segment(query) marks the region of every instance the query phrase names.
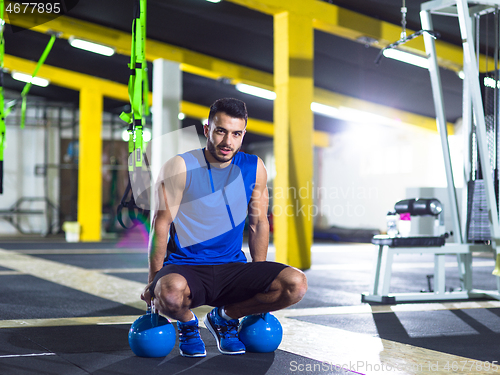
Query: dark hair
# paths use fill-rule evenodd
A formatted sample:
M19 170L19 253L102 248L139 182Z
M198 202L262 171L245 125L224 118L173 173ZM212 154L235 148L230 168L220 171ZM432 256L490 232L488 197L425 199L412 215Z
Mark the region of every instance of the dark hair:
M240 118L245 120L245 125L246 127L248 116L246 105L244 102L238 99L232 98L223 98L215 101L210 108L209 116L208 120L210 125L212 123L213 119L218 112L224 112L229 116L235 118Z

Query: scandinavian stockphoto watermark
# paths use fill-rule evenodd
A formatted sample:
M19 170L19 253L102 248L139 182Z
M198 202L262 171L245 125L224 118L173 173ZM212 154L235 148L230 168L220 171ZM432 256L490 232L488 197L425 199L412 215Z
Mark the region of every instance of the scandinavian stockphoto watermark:
M254 185L246 186L241 169L233 163L222 171L216 166L210 166L205 158L195 126L191 126L154 138L148 143L142 167L136 162L140 159L136 152L131 153L129 159L129 174L133 196L138 207L145 210L164 210L168 207L173 214L177 234L182 246L189 246L212 239L244 223L248 215L253 216L271 215L275 218L282 217L302 217L309 221L318 216L329 217L363 217L366 213L365 203L378 199L378 191L377 187L343 186L315 187L314 182L308 181L305 186L295 187L268 186L267 189L254 189ZM183 154L185 169L179 169L179 163L173 161L175 156ZM190 193L181 196L175 192L178 185L185 186ZM270 205L262 204L263 193L269 201ZM250 200L250 193L254 199Z
M340 375L345 375L355 373L362 374L376 372L382 373L408 371L423 371L426 369L421 365L399 364L395 366L388 364L377 363L375 364L359 360L361 361L349 361L349 363L317 362L302 363L295 361L291 361L289 369L292 373L299 373L303 374L312 373L320 373Z
M379 196L379 192L378 187L352 186L326 186L316 187L314 183L308 181L305 185L300 187L290 186L286 188L278 187L269 187L269 196L272 197L271 211L274 217L284 215L288 217L294 216L297 217L302 216L314 218L320 215L331 217L362 217L366 215L366 207L364 202L376 201ZM284 202L288 204L276 204L277 201Z
M419 363L400 363L396 364L380 363L371 363L367 361L358 360L360 361L349 361L349 363L317 362L306 362L290 361L289 371L293 373L299 373L303 374L312 373L320 373L340 375L356 373L361 374L381 372L381 374L395 372L426 373L440 372L461 373L475 373L483 371L488 371L488 373L496 373L500 372L500 366L497 361L487 362L473 360L451 361L426 361Z
M67 0L19 1L10 1L5 1L4 17L6 18L8 26L20 26L18 27L12 27L12 32L19 32L46 23L66 14L78 4L79 0Z
M368 203L379 199L379 189L375 186L316 186L313 181L307 181L305 185L300 187L292 186L285 187L268 185L267 191L253 193L257 202L261 198L260 194L267 194L270 200L269 211L273 216L302 217L314 218L321 215L329 217L363 217L366 213L366 207ZM136 203L143 209L162 209L155 200L155 194L151 194L151 188L155 189L178 177L185 178L185 174L179 176L178 172L169 168L167 162L176 155L202 148L195 126L185 128L155 137L148 143L146 150L146 160L156 162L156 166L144 163L142 170L135 168L129 172L133 192ZM231 176L222 190L226 197L217 192L210 191L200 199L212 200L212 206L220 203L225 210L226 203L224 199L228 198L230 207L236 217L246 218L247 208L235 203L240 199L245 201L246 197L242 185L241 173L238 168L233 168ZM198 162L187 166L188 172L199 173L207 169L206 161L202 153L194 153L194 157ZM251 207L255 214L260 214L261 206L256 203ZM129 156L129 164L133 165L135 154Z

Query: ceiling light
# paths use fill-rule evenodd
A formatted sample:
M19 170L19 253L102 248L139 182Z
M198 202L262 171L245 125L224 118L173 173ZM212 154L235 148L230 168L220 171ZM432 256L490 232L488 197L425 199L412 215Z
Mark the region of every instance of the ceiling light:
M340 114L340 112L338 108L333 107L314 102L312 102L311 105L311 110L315 113L334 118L339 118Z
M238 91L251 95L269 100L273 100L276 98L276 94L272 91L245 84L241 83L239 83L235 85L235 87Z
M186 117L184 113L180 112L178 115L178 119L180 120L184 120L185 118Z
M388 58L390 58L410 64L427 69L428 69L428 60L427 58L410 53L400 50L392 48L393 49L387 49L383 50L383 55Z
M30 75L18 72L12 72L11 75L13 79L24 82L31 82L32 85L40 86L41 87L45 87L49 85L50 81L46 79L37 77L33 77Z
M223 0L205 0L212 3L218 3L222 1Z
M374 113L347 107L340 107L339 110L342 116L346 119L351 119L351 122L353 118L355 122L373 124L387 125L392 124L398 124L402 122L397 119L390 118L382 115L379 115Z
M68 40L71 46L88 51L107 56L113 55L115 51L113 48L92 42L80 39L74 38L72 35Z
M311 105L311 109L314 113L337 119L354 123L378 124L381 125L396 125L401 124L400 120L391 118L362 110L341 106L338 108L314 102Z
M494 79L491 77L484 77L484 78L483 82L484 86L494 89L496 88L494 87L499 88L500 86L500 82L498 81L496 82L496 86L495 83L495 79Z

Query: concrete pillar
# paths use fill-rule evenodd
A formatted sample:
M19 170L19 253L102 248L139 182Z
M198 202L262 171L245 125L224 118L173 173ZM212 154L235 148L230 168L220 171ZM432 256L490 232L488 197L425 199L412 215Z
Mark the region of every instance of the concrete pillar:
M162 165L170 158L178 153L178 143L173 136L166 136L181 128L181 124L178 117L182 98L182 73L179 63L169 61L162 59L158 59L153 62L153 112L152 119L153 123L152 131L151 160L152 176L155 181Z

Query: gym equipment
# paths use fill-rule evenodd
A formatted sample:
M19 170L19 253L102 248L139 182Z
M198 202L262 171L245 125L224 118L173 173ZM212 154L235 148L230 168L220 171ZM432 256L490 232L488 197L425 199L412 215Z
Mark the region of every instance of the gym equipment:
M128 336L129 346L136 356L145 357L163 357L168 355L175 345L176 339L176 330L169 320L148 308L148 313L140 317L133 323L129 330Z
M371 288L370 294L362 294L362 302L369 302L396 303L396 297L389 295L389 288L393 259L394 255L404 253L412 253L416 252L425 253L429 252L435 254L436 265L435 266L435 290L445 292L445 256L448 252L449 248L444 249L446 239L449 237L449 233L436 233L442 225L442 215L443 209L440 201L434 198L417 198L401 200L394 205L394 211L387 214L392 218L387 223L391 222L391 226L395 225L393 217L397 215L420 216L430 216L434 217L434 231L432 234L414 235L413 236L401 234L393 228L389 228L387 235L375 235L371 242L379 247ZM416 295L411 298L418 299ZM456 250L452 249L452 255ZM388 232L392 229L392 233Z
M403 0L401 9L402 19L401 21L402 29L401 35L399 40L387 46L380 51L376 58L375 63L379 64L381 59L384 54L384 51L396 48L401 45L406 43L425 33L435 39L440 37L439 33L437 33L431 30L426 30L424 29L407 36L406 29L406 12L407 14L406 2L407 1Z
M136 0L134 4L134 18L132 26L132 35L131 58L129 65L131 72L128 87L131 109L130 113L123 112L119 117L129 124L128 130L129 136L129 179L127 187L117 210L117 219L123 227L128 229L122 219L122 211L124 207L128 208L130 218L132 222L132 227L146 220L149 214L149 198L147 194L150 182L150 169L144 154L145 145L143 138L143 128L145 124L145 116L149 116L149 103L148 99L149 89L145 49L146 43L146 0ZM143 172L143 160L147 170ZM130 192L130 200L126 200Z
M240 323L239 330L239 338L245 346L248 352L265 353L274 352L280 344L282 340L283 332L282 327L278 319L270 313L264 313L262 314L245 316Z
M47 57L51 50L56 39L60 33L51 33L51 37L38 62L32 75L32 79L37 75L40 68L44 63ZM22 91L21 96L22 100L21 121L20 125L23 129L25 125L26 111L26 104L27 94L28 94L32 84L31 81L26 83ZM7 116L9 111L10 112L9 108L6 114Z
M496 247L500 244L500 232L498 190L499 183L498 170L498 120L499 116L498 95L498 58L500 50L498 32L500 0L479 1L457 0L435 0L422 3L420 15L423 30L433 31L433 27L431 15L458 17L461 38L464 51L463 128L466 161L464 171L467 181L464 191L464 201L467 200L467 211L461 215L468 218L462 227L460 218L451 161L442 88L434 38L427 32L423 33L426 54L428 62L438 129L441 141L447 184L448 201L445 206L451 217L453 232L453 241L440 246L432 246L420 245L412 247L398 247L391 243L380 243L378 256L374 270L370 293L362 295L362 301L369 302L396 303L402 301L430 301L456 299L463 300L474 298L494 298L500 300L500 277L496 277L497 290L481 290L473 288L472 277L472 252L492 252L497 260L497 266L493 272L495 276L500 276L500 258ZM435 275L435 287L433 292L411 293L389 293L389 285L391 274L392 256L399 253L426 253L434 255ZM494 62L494 72L491 78L479 75L479 52L475 53L480 48L480 18L495 15L495 29L493 58L484 60ZM445 291L444 258L446 254L456 255L461 286L461 290ZM489 78L492 83L493 93L487 93L485 78Z
M447 238L451 235L447 233L438 233L439 229L442 225L442 206L440 201L434 198L417 198L411 199L401 200L394 205L394 211L389 212L388 216L392 219L388 219L388 223L391 222L391 226L388 230L388 235L375 235L372 239L372 243L378 245L387 245L391 247L418 246L444 246L446 237ZM410 217L421 216L429 216L434 217L434 224L433 233L427 233L423 235L415 235L411 236L397 231L392 228L395 225L394 216L398 214L401 216L400 222L405 222L406 216ZM391 229L392 233L389 233L389 229Z
M418 198L414 199L408 199L400 201L396 203L394 208L396 213L407 213L413 216L418 215L429 215L438 216L442 211L442 206L440 201L434 198L427 199Z

